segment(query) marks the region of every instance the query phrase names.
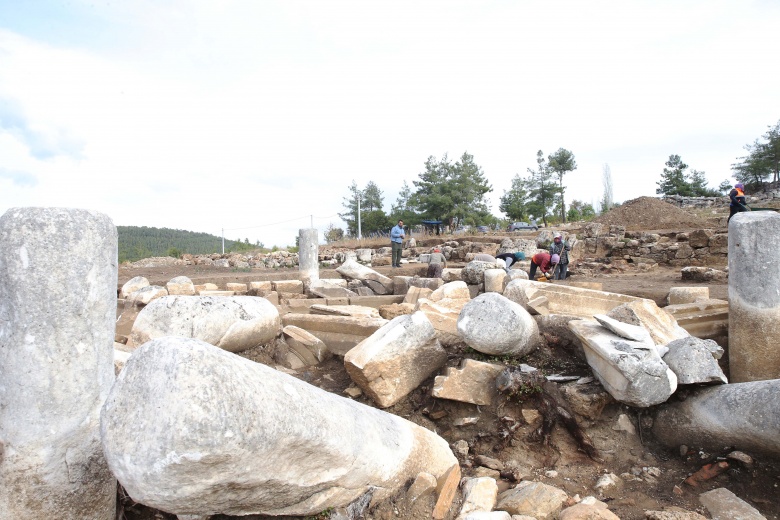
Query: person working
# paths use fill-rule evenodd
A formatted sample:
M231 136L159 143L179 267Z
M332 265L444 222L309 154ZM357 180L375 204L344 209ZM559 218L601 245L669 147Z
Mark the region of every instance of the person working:
M515 252L513 253L505 253L497 255L496 258L498 260L503 260L506 265L504 268L507 273L508 273L514 263L521 260L525 260L525 254L522 252Z
M531 259L529 277L530 280L535 280L536 271L538 267L549 280L551 274L551 270L558 262L560 260L559 255L551 255L545 252L540 252L532 256Z
M554 235L553 241L550 246L549 251L550 255L559 255L560 260L554 273L554 279L561 280L565 280L567 275L568 265L569 262L568 253L571 249L571 247L563 238L561 234L556 232Z
M442 274L442 268L447 266L447 262L445 256L441 252L440 248L434 248L433 252L430 254L429 263L427 271L427 278L441 278Z
M400 263L402 255L403 241L405 237L405 234L403 226L403 221L399 220L397 225L392 228L390 235L392 251L392 267L400 267Z
M727 224L733 215L739 212L748 211L746 204L746 198L744 192L744 184L738 182L729 193L730 203L730 214L727 221Z

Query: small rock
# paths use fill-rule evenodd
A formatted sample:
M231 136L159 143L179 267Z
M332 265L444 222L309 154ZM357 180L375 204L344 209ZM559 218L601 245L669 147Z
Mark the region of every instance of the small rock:
M743 452L739 451L733 451L728 454L727 457L729 459L738 461L742 463L747 466L753 466L753 458L749 455Z
M355 386L351 386L344 390L344 393L348 395L349 397L356 398L362 395L362 391L359 387Z
M558 472L554 470L550 470L545 472L545 476L548 478L555 478L558 476Z
M459 418L454 420L453 423L454 426L461 426L472 425L477 423L479 419L478 417L462 417L464 418Z
M719 488L700 494L699 499L700 503L706 508L714 520L766 520L766 517L762 515L759 511L743 500L738 497L732 492L725 488Z
M632 435L636 435L636 429L630 418L624 414L620 414L617 421L615 425L613 425L612 429L618 431L624 431Z
M613 487L616 487L621 481L620 477L619 477L613 473L608 473L601 476L593 488L602 492Z
M468 455L469 451L469 446L467 441L463 440L459 440L453 444L453 448L456 454L464 457Z

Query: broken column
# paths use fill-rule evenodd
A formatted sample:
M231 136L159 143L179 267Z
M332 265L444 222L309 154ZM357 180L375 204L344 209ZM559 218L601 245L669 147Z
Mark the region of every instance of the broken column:
M677 447L682 444L716 450L729 446L748 452L758 452L774 457L780 456L780 411L780 379L723 385L695 390L683 401L668 403L658 411L654 421L653 432L662 443L670 447Z
M319 279L318 235L318 230L314 228L299 229L299 270L302 280L307 287L310 283Z
M777 338L780 334L780 251L776 244L780 234L780 213L764 211L738 213L729 222L728 245L729 283L729 353L730 381L743 382L780 378L780 350L777 346Z
M111 220L103 214L84 210L56 208L11 208L0 219L0 437L0 518L114 519L116 482L108 469L100 444L99 417L100 409L114 381L113 340L116 311L117 261L117 231Z
M396 416L325 391L262 364L255 363L198 340L168 336L150 341L134 352L111 391L101 415L102 444L110 467L133 500L178 515L205 515L221 513L231 515L313 515L331 507L343 507L372 489L374 501L393 495L422 471L435 475L441 485L457 462L446 441L431 431Z

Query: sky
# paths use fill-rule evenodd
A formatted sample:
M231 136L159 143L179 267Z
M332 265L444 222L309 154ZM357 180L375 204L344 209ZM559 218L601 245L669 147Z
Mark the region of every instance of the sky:
M780 37L780 2L740 0L406 1L135 0L128 2L96 0L0 0L0 213L21 206L79 207L104 212L118 225L178 228L277 246L293 245L299 229L315 226L322 236L328 225L346 227L339 217L353 180L361 188L373 180L384 193L384 210L389 213L404 182L413 188L429 156L456 158L471 153L493 189L487 196L497 217L499 200L515 176L535 167L537 149L548 155L562 147L574 152L578 168L564 177L567 198L596 204L603 194L602 169L609 164L615 202L653 194L669 155L677 154L692 168L705 172L711 188L732 177L730 167L749 145L780 119Z

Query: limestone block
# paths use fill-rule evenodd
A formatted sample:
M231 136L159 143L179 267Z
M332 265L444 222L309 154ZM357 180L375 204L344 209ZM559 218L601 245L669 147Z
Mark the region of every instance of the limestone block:
M456 520L513 520L513 517L508 513L504 511L475 511L462 516L458 516ZM523 518L519 520L526 520Z
M209 296L168 296L153 301L141 311L135 321L128 342L132 346L139 346L150 340L164 336L193 337L232 352L238 352L270 341L280 333L279 311L265 298L242 296L213 297Z
M605 314L622 304L639 300L639 298L620 294L550 283L516 279L511 281L506 287L503 294L507 298L523 306L527 305L528 301L540 296L544 296L548 299L550 314L563 314L590 318L597 314Z
M586 358L594 373L607 391L618 401L637 407L649 407L666 401L677 388L676 376L660 357L654 345L636 342L619 337L596 323L584 320L569 321L569 328L581 339Z
M101 414L102 446L111 469L133 500L176 515L313 515L332 507L344 507L372 488L374 500L382 500L396 493L423 470L441 479L458 464L447 443L434 433L401 418L319 389L264 365L234 355L195 339L167 337L150 341L135 352L113 386Z
M613 401L612 397L604 389L600 384L594 382L589 384L570 384L566 385L561 388L571 409L577 414L592 420L598 420L605 406Z
M496 508L508 512L513 515L526 515L534 517L540 520L557 518L568 496L565 491L559 489L540 482L530 481L523 481L517 486L502 493L498 497L498 503Z
M454 464L443 476L437 477L437 487L436 492L438 497L432 514L433 520L442 520L444 519L452 504L460 482L461 476L460 465Z
M684 281L705 282L713 281L723 281L728 279L728 274L724 271L708 267L694 266L689 266L681 268L681 279Z
M462 269L457 268L444 268L442 271L442 280L446 283L457 281L462 281Z
M723 349L712 340L706 340L693 337L688 337L670 342L667 346L669 350L662 358L676 375L679 384L729 383L717 361L723 355Z
M594 290L599 291L603 291L603 283L597 282L581 282L571 281L568 282L570 286L580 288Z
M389 278L375 271L352 260L348 260L336 269L337 272L348 279L358 280L362 281L378 294L393 294L393 281Z
M654 301L645 299L638 299L630 303L627 303L615 308L607 313L608 317L633 325L642 326L649 332L655 344L665 345L674 340L691 336L683 328L679 326L673 316L659 308Z
M321 340L327 345L328 350L341 357L388 322L381 318L354 317L350 316L337 316L289 313L282 316L282 326L294 325L308 331Z
M429 288L415 287L410 287L404 298L403 303L416 304L420 298L429 298L433 290Z
M198 292L198 296L224 297L227 296L234 296L236 295L235 291L229 290L204 290Z
M366 264L371 263L372 255L372 250L367 248L360 248L355 250L356 257L357 261Z
M434 397L469 403L477 405L491 405L495 400L498 393L496 389L495 379L506 367L502 365L482 362L471 359L463 359L460 368L448 367L443 375L436 376L432 392Z
M131 279L122 286L120 293L120 298L127 298L132 293L142 288L150 285L149 281L144 277L140 276L136 276Z
M535 315L545 315L545 316L550 314L549 307L549 300L544 296L539 296L530 300L529 300L526 306L530 314Z
M117 231L110 218L100 213L78 209L52 208L10 208L0 218L0 519L114 519L116 482L110 472L101 449L98 423L100 409L115 379L113 350L117 304Z
M493 292L502 294L505 286L508 281L509 277L505 271L501 269L491 269L484 272L484 276L485 292Z
M480 352L495 355L510 355L520 357L530 352L536 348L540 340L538 327L535 321L524 308L501 295L496 293L484 293L469 301L463 308L457 322L458 333L469 346Z
M602 314L594 315L594 317L601 325L620 337L641 343L654 344L653 340L649 332L645 328L640 325L633 325L619 321Z
M206 283L204 284L197 284L195 285L196 293L199 294L204 291L215 291L219 290L219 288L216 284L212 283Z
M780 456L780 438L777 434L780 428L780 379L713 386L693 390L686 400L667 404L658 411L653 426L653 432L657 439L667 446L675 448L682 444L718 451L725 446L733 446L742 451L762 453L774 457Z
M760 513L757 509L738 497L732 492L725 488L718 488L699 495L699 501L708 511L714 520L766 520L766 517Z
M312 281L309 286L309 292L313 295L323 298L329 298L352 297L358 295L353 291L348 289L345 283L343 286L332 283L328 280L321 279Z
M711 230L701 229L693 231L689 235L689 244L695 248L699 248L708 247L711 238L715 233Z
M277 281L273 281L271 282L273 290L279 293L285 293L304 294L304 285L302 281L298 280L279 280Z
M649 510L645 511L646 520L707 520L707 518L695 512L672 506L673 507L668 507L662 511L651 511Z
M402 303L400 304L391 304L380 307L379 312L381 317L387 320L391 320L397 317L405 315L412 315L415 311L415 305L408 303Z
M169 295L186 295L188 296L195 295L195 290L194 285L188 277L184 276L178 276L171 279L166 285L166 289Z
M300 359L303 364L310 366L314 366L329 358L331 354L328 350L326 345L318 338L305 330L295 326L290 326L283 327L282 332L286 342L293 354Z
M131 353L118 349L115 346L114 351L114 371L117 376L119 374L126 364L131 354Z
M127 337L130 335L134 321L137 317L140 310L137 306L130 304L131 305L126 305L116 322L115 334Z
M436 302L445 299L462 299L467 300L471 298L466 282L460 281L454 281L446 283L432 292L429 298L429 300Z
M620 520L620 518L609 510L606 503L599 501L592 497L587 497L579 503L562 510L559 516L559 520Z
M412 391L423 381L447 362L447 354L438 342L434 328L422 312L396 317L344 355L344 365L350 377L378 406L385 408L393 405Z
M380 317L379 310L373 307L357 305L337 304L329 304L328 305L316 304L313 305L309 308L310 314L316 314L342 316L378 318Z
M315 228L305 228L299 229L298 236L298 242L299 248L298 255L298 267L301 281L307 286L313 282L319 279L319 231Z
M235 295L246 295L248 291L247 284L243 283L226 283L226 290L234 292Z
M462 280L469 284L476 285L484 283L484 273L485 271L499 268L495 261L489 262L477 260L473 260L464 267L461 273Z
M497 484L495 479L489 477L467 478L462 486L462 491L463 499L459 517L463 517L475 512L491 512L497 501L498 489Z
M507 283L511 281L516 279L523 280L527 280L529 279L527 271L523 269L519 269L515 268L510 270L508 274L508 278Z
M437 484L436 477L426 472L420 472L417 476L407 492L407 499L412 503L418 499L432 494L436 490Z
M680 326L693 336L704 339L714 339L728 335L729 305L726 300L709 299L687 304L668 305L662 309L671 314L677 321Z
M463 341L458 331L457 326L458 317L463 308L469 300L465 299L445 299L434 302L430 300L422 299L417 302L415 309L424 313L435 329L440 343L445 346L451 346Z
M148 305L151 301L168 295L167 289L160 286L152 285L142 288L128 295L127 301L133 305L140 307Z
M696 302L699 299L709 299L709 287L706 286L702 287L671 287L669 293L667 301L671 305L683 304Z
M248 291L248 295L253 296L257 296L264 297L269 295L274 290L271 281L255 281L249 282Z

